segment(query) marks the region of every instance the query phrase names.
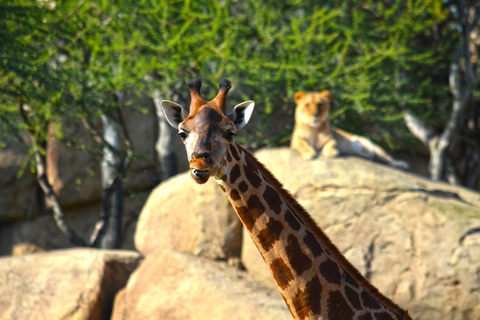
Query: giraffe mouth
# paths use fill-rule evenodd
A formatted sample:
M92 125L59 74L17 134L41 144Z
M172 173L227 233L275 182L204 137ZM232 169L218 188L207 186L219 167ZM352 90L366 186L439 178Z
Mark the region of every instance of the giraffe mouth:
M203 184L206 183L209 178L211 174L211 171L207 169L199 170L201 169L191 168L191 172L190 173L195 182L199 184Z

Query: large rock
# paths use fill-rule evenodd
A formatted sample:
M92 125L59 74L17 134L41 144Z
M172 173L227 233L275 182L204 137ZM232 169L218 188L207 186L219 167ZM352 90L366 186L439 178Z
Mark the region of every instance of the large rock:
M30 218L35 216L37 210L36 206L36 198L35 178L28 168L24 168L24 164L27 160L28 152L27 148L17 141L11 140L6 140L6 145L0 148L0 224L7 222ZM24 169L24 174L18 175L23 167Z
M148 255L131 277L126 287L116 297L111 320L162 319L177 320L200 319L226 319L235 320L239 319L272 320L291 319L291 315L279 294L272 294L249 277L245 272L236 270L221 262L216 262L188 254L170 251L161 251Z
M240 257L241 248L242 226L228 200L212 178L204 185L197 185L188 172L176 176L163 183L151 193L140 215L135 236L135 248L146 255L165 249L181 251L212 258L225 260L234 257Z
M384 293L410 312L414 319L480 319L480 313L480 215L480 194L468 190L430 181L358 158L322 159L306 162L297 154L287 149L263 150L256 153L257 158L272 172L307 210L348 259ZM244 264L253 277L274 290L276 286L268 269L249 236L245 234L242 257Z
M70 319L101 320L109 318L115 293L125 285L130 274L138 265L140 258L139 254L132 251L104 251L91 249L56 250L49 253L35 254L16 257L0 258L0 319L8 320L12 319L33 320Z

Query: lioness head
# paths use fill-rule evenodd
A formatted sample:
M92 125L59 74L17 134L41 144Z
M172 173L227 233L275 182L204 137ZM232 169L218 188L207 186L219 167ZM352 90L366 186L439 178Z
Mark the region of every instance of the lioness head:
M321 92L305 92L299 91L295 93L294 98L296 105L296 111L295 113L296 121L308 124L313 127L317 127L324 122L328 120L328 115L331 104L333 100L333 94L329 91L325 90Z

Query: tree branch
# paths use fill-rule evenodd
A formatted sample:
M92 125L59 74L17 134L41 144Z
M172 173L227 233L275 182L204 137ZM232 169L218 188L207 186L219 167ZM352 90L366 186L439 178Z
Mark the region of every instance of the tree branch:
M59 230L67 236L72 244L79 246L88 246L69 226L65 219L64 213L61 207L57 196L48 180L46 173L46 162L44 152L46 146L46 142L39 143L36 138L34 129L31 122L28 117L23 103L20 103L20 113L24 121L28 127L28 131L32 140L33 144L37 174L36 173L36 178L46 197L49 200L52 207L53 217Z
M452 112L448 122L440 138L439 144L446 146L452 141L454 134L458 126L459 120L462 113L466 105L466 100L470 95L470 89L462 90L461 87L461 83L459 71L458 57L451 65L450 69L449 80L450 89L452 93L453 99L452 108Z
M422 143L428 147L429 146L429 142L434 135L434 134L424 123L424 122L419 119L407 110L404 114L404 117L405 123L410 132L419 139Z

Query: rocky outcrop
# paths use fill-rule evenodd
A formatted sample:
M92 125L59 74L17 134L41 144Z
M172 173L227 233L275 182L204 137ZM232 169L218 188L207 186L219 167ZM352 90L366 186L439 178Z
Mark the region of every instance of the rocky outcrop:
M303 161L298 154L286 149L260 150L256 155L312 215L319 225L353 264L384 293L410 312L416 319L478 319L480 315L480 281L478 277L480 260L480 194L468 190L439 183L434 183L416 176L356 158L322 159ZM231 221L231 210L214 184L197 186L186 173L174 178L158 187L151 195L142 211L135 238L136 246L147 256L145 269L141 267L135 271L127 286L117 298L115 308L118 318L127 310L145 309L175 315L172 319L189 319L200 317L198 313L173 306L169 301L193 303L202 310L241 300L214 283L228 276L216 271L221 276L214 281L208 274L214 272L214 264L194 255L225 260L232 251L218 248L231 248L232 240L224 234L220 235L219 221ZM242 260L250 276L272 291L272 295L264 299L281 299L276 293L276 288L262 259L248 236L243 236ZM158 289L169 281L180 285L174 289ZM223 293L208 299L212 285ZM156 272L162 272L162 267L172 271L169 277L163 275L151 276ZM158 295L156 299L147 298L153 291ZM201 286L209 293L201 297ZM190 255L170 253L173 249ZM175 261L164 265L161 259ZM260 311L265 304L278 303L272 301L262 304ZM199 271L188 269L190 264Z
M28 151L26 147L22 145L17 141L11 140L7 140L5 146L0 147L0 224L10 222L32 218L37 211L35 198L36 194L35 178L28 170L24 170L24 174L20 175L24 162L27 161Z
M112 320L159 319L179 320L194 319L223 319L290 320L291 316L281 296L276 292L269 291L250 278L246 272L237 270L229 266L224 262L217 262L204 258L182 253L166 250L153 253L147 256L129 280L127 287L116 296Z
M105 251L90 249L71 249L13 257L0 258L0 319L30 319L34 320L69 319L101 320L108 319L111 313L113 299L117 291L124 286L130 274L139 263L140 255L132 251Z
M164 182L151 193L141 213L135 235L135 245L146 257L126 282L128 276L140 260L138 253L91 250L66 250L0 259L0 319L101 319L108 319L114 294L119 290L114 301L112 319L291 319L290 315L262 259L248 236L242 237L242 228L224 195L213 181L201 186L195 184L187 172ZM299 155L287 149L260 150L256 155L312 215L319 225L353 264L384 293L410 312L414 319L480 319L480 193L440 183L434 183L416 176L356 158L322 159L303 161ZM28 245L17 246L19 254L42 250ZM242 270L240 258L247 269Z
M415 319L476 319L480 318L480 218L480 195L469 190L440 183L436 183L402 172L356 158L322 159L304 163L291 170L284 170L299 162L298 155L287 149L274 150L263 150L256 153L257 158L282 181L284 185L307 210L318 224L345 255L379 290L407 309ZM268 287L275 289L276 285L250 237L244 236L242 260L251 275Z
M144 255L167 249L190 253L214 259L226 260L231 257L240 257L241 249L242 225L231 206L228 200L213 179L209 181L204 185L198 185L194 183L189 173L184 173L163 183L151 193L139 217L135 237L135 247Z

